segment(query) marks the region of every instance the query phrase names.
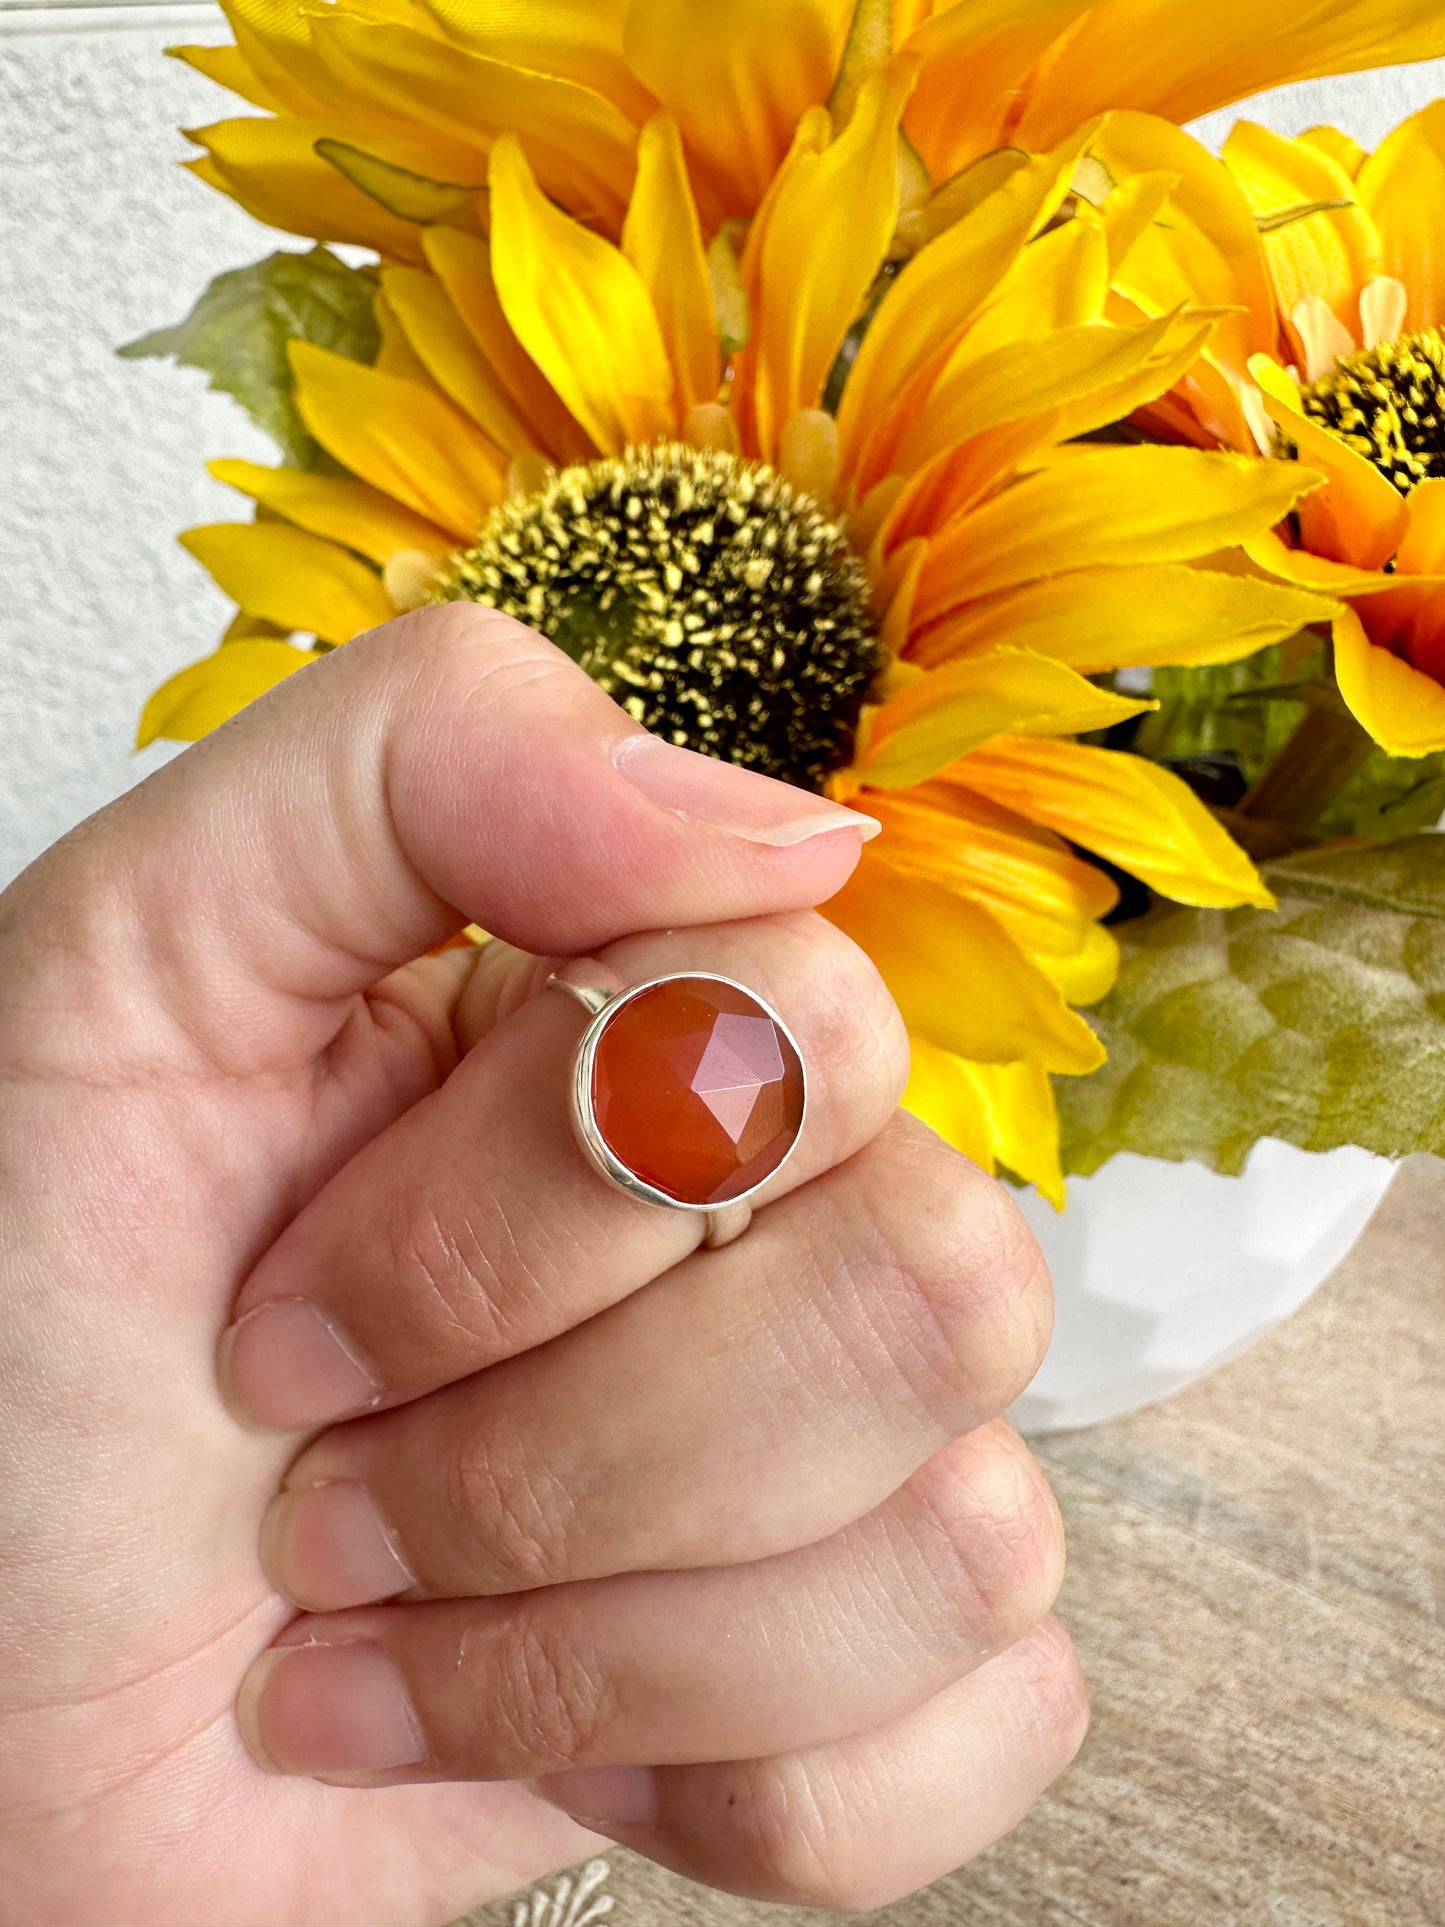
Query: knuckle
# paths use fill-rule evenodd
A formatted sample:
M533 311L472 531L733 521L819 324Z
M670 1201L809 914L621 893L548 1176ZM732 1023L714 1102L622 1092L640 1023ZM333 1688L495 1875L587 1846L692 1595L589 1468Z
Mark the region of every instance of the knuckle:
M1087 1683L1073 1643L1059 1621L1050 1614L1021 1641L1017 1649L1022 1669L1023 1703L1031 1734L1053 1777L1064 1770L1079 1752L1088 1731L1090 1710Z
M967 1600L972 1629L981 1636L986 1654L1000 1651L1040 1621L1057 1596L1064 1573L1064 1530L1058 1506L1039 1467L1010 1426L1001 1421L945 1449L913 1480L910 1495L916 1506L924 1556L936 1586L953 1609L960 1596Z
M854 1196L864 1218L862 1245L872 1278L866 1302L889 1320L888 1349L912 1391L951 1432L965 1431L1000 1412L1033 1376L1047 1346L1052 1324L1052 1295L1048 1272L1037 1243L1007 1193L915 1120L902 1112L861 1158Z
M433 683L438 674L446 672L454 658L456 672L469 686L511 657L532 659L549 648L536 633L499 610L464 601L454 601L425 606L396 618L361 638L372 661Z
M892 1895L880 1895L856 1857L854 1831L844 1810L838 1778L820 1771L816 1755L811 1763L795 1758L750 1763L739 1786L729 1793L730 1816L737 1830L737 1850L752 1874L750 1885L768 1898L787 1904L850 1913L870 1911Z
M521 1593L559 1584L576 1575L568 1571L568 1546L576 1509L559 1481L528 1460L520 1440L494 1430L475 1433L462 1442L451 1463L448 1515L466 1553L470 1587L492 1593Z
M896 1103L908 1079L909 1049L906 1028L897 1006L873 962L859 946L816 912L804 912L778 921L798 946L795 967L799 983L807 985L807 1026L812 1064L826 1082L835 1077L852 1091L875 1082Z
M489 1662L489 1697L524 1772L531 1774L596 1763L603 1754L605 1737L616 1722L616 1710L600 1666L563 1628L561 1619L550 1603L540 1607L521 1606Z

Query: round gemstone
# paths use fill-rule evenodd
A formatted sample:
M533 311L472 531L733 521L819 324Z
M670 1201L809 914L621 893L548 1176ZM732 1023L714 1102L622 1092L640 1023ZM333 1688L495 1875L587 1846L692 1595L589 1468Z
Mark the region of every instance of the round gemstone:
M703 977L680 977L652 985L621 1001L606 1014L593 1057L590 1092L596 1129L615 1158L638 1178L682 1204L717 1206L750 1191L780 1166L800 1134L804 1103L804 1067L790 1039L762 1002L740 987Z

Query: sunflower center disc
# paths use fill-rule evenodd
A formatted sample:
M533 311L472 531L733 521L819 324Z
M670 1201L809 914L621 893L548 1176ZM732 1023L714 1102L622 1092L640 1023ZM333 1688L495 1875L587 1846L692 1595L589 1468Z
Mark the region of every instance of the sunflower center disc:
M471 546L454 554L436 592L439 599L469 599L496 607L539 629L583 666L641 725L673 742L815 790L851 756L862 703L879 661L866 580L839 524L767 465L680 444L659 444L562 470L536 493L504 504L491 514Z
M1445 335L1433 327L1341 359L1331 372L1302 390L1301 399L1306 414L1327 427L1377 467L1398 489L1407 494L1422 480L1445 475Z
M590 1094L596 1128L614 1157L641 1180L683 1204L718 1206L751 1190L778 1168L800 1135L804 1103L804 1073L796 1048L762 1003L742 989L707 978L675 978L620 1001L605 1019L593 1055Z

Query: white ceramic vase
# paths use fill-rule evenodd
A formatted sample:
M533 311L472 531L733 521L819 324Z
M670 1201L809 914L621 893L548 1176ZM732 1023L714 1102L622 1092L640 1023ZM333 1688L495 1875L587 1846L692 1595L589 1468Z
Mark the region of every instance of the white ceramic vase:
M1121 1153L1091 1177L1070 1179L1068 1209L1060 1215L1031 1190L1016 1195L1052 1269L1057 1306L1053 1341L1039 1373L1011 1414L1023 1432L1039 1434L1098 1423L1166 1397L1241 1353L1305 1301L1352 1247L1390 1184L1394 1163L1353 1147L1314 1155L1273 1139L1257 1143L1241 1176L1224 1177L1197 1163L1177 1164Z

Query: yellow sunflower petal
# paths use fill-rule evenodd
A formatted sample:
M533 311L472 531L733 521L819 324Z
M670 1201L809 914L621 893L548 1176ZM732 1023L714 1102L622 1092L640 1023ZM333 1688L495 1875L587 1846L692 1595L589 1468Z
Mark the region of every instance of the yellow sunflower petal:
M913 397L909 408L896 411L895 424L887 424L875 443L886 446L889 426L902 431L890 454L890 464L906 473L921 466L942 450L973 438L1002 423L1080 403L1102 391L1113 391L1156 358L1175 321L1165 316L1136 327L1085 324L999 346L976 361L960 357L941 372L930 393ZM1057 440L1056 424L1049 438Z
M932 18L917 30L909 44L923 62L919 89L906 117L907 132L936 182L948 179L974 157L1006 144L1008 116L1024 95L1031 70L1052 44L1089 5L1089 0L966 0L965 4L932 7Z
M306 117L334 96L334 84L312 47L309 23L298 7L286 4L286 0L221 0L222 8L244 60L266 88L293 113Z
M1064 198L1086 138L1080 135L1054 153L1022 165L976 209L926 245L904 268L888 292L862 341L839 406L839 427L843 474L857 474L864 487L879 479L876 462L864 460L864 449L894 401L928 370L962 332L1032 234L1047 222Z
M260 638L283 640L289 639L290 631L276 624L238 609L231 619L222 635L222 643Z
M540 192L516 140L504 136L495 147L491 163L492 262L498 296L515 335L601 451L616 454L629 444L667 438L674 430L674 380L658 321L642 279L621 251L566 216Z
M882 505L875 515L882 549L938 530L952 517L971 509L1025 462L1050 447L1122 419L1166 391L1194 364L1213 324L1180 320L1164 326L1151 353L1145 343L1142 358L1131 348L1122 363L1129 371L1094 387L1101 375L1098 359L1092 361L1087 380L1069 384L1056 364L1060 387L1083 386L1085 391L1074 399L980 431L961 444L949 446L914 470L905 483L900 476L876 487L869 499Z
M1268 906L1274 901L1251 862L1180 778L1141 757L1076 743L1019 738L993 742L970 757L965 771L968 786L1052 829L1067 839L1102 856L1172 899L1203 908L1247 903Z
M1445 748L1445 687L1370 640L1355 610L1345 608L1334 624L1335 672L1341 695L1368 734L1392 756L1416 757Z
M383 565L399 552L419 550L437 555L453 546L446 532L361 480L283 468L272 468L244 460L218 459L207 464L210 474L307 531L340 543Z
M425 364L418 355L392 304L384 292L378 292L373 301L373 313L378 326L379 344L372 366L383 373L422 386L430 386L432 379Z
M670 115L657 115L644 126L639 140L637 177L622 234L622 248L649 293L676 374L680 413L699 403L715 400L720 380L720 354L713 308L711 280L677 124Z
M1368 157L1368 151L1350 135L1330 125L1319 125L1306 130L1299 136L1300 140L1317 149L1333 161L1353 182L1357 178L1364 162Z
M1407 292L1406 326L1413 331L1445 321L1445 278L1440 265L1440 209L1445 200L1445 101L1437 100L1396 128L1361 167L1356 185L1361 203L1370 213L1381 232L1383 272L1401 281Z
M1266 224L1303 207L1320 204L1319 210L1265 232L1264 245L1282 314L1289 318L1306 296L1323 301L1341 326L1352 333L1357 327L1359 290L1381 270L1380 237L1372 220L1355 203L1355 186L1342 167L1316 148L1251 122L1240 121L1223 144L1222 157L1242 189L1256 220Z
M1300 509L1300 530L1305 547L1327 558L1367 569L1381 568L1396 552L1408 521L1404 498L1370 461L1302 412L1295 385L1287 373L1267 357L1257 356L1248 364L1270 417L1299 451L1300 457L1326 477L1326 485L1304 500Z
M972 1064L919 1038L910 1039L910 1074L902 1105L961 1153L992 1176L997 1172L997 1154L989 1113Z
M166 55L181 61L213 82L266 112L276 113L288 111L286 103L256 75L237 46L179 45L165 48Z
M947 664L911 682L870 714L848 778L877 789L897 789L920 783L1000 732L1054 735L1106 728L1150 708L1149 703L1121 697L1094 685L1064 665L1022 651L1001 650Z
M821 105L829 97L853 11L853 0L709 0L705 6L690 6L680 20L677 0L633 0L625 20L624 45L629 67L679 123L687 147L719 195L721 213L752 214L790 145L796 123L810 105Z
M1390 588L1396 579L1377 570L1368 570L1337 562L1289 544L1275 531L1267 531L1241 545L1242 551L1257 567L1271 575L1322 594L1352 597Z
M256 116L220 122L188 132L188 137L205 148L211 170L232 197L256 219L289 232L327 241L356 244L404 261L419 259L420 246L417 227L394 216L317 154L314 143L334 131L331 123Z
M1242 190L1222 162L1182 129L1146 113L1110 112L1095 143L1094 153L1120 182L1166 170L1176 180L1165 219L1144 229L1115 273L1115 286L1147 314L1169 313L1182 306L1225 310L1211 343L1213 351L1241 377L1250 353L1272 351L1276 345L1273 290L1261 238Z
M854 113L840 135L819 153L800 142L756 223L758 235L750 291L755 324L739 369L737 387L748 403L745 443L773 461L781 427L798 410L817 407L835 357L885 257L898 206L896 155L898 116L912 79L910 70L892 66L864 81Z
M982 594L1079 567L1192 559L1228 548L1277 523L1318 480L1313 472L1292 463L1251 460L1230 454L1182 448L1081 446L1021 481L973 513L957 519L935 539L920 582L914 620L921 625Z
M1071 1004L1087 1004L1105 995L1118 973L1118 944L1099 921L1118 903L1118 889L1099 867L1079 859L1057 836L966 788L966 764L955 782L925 786L903 793L869 793L866 807L883 825L883 846L894 866L930 877L985 907Z
M956 1054L982 1061L1005 1062L1032 1055L1054 1070L1085 1073L1098 1067L1105 1055L1096 1036L986 910L929 878L895 869L874 844L867 847L857 870L842 891L825 905L823 913L866 951L880 971L913 1034Z
M451 228L435 227L424 232L423 245L427 263L439 279L482 354L529 429L533 446L563 463L587 459L595 452L589 439L513 333L495 290L488 242Z
M1185 312L1163 318L1166 324L1156 344L1135 364L1133 356L1124 372L1058 407L1054 440L1061 441L1090 434L1119 421L1164 396L1183 380L1208 385L1211 394L1224 401L1212 411L1220 419L1217 430L1208 407L1199 411L1219 446L1255 453L1231 384L1206 361L1204 353L1218 326L1217 317Z
M614 104L585 86L490 59L406 25L365 22L334 10L310 14L313 44L331 73L353 99L372 101L483 155L503 129L519 139L544 189L566 205L617 232L625 207L635 165L636 130Z
M1179 186L1179 177L1173 173L1162 171L1141 173L1115 184L1098 211L1107 245L1110 271L1115 277L1121 272L1134 248L1158 222L1167 222L1166 207ZM1161 311L1175 307L1178 303L1166 303Z
M432 380L477 424L489 441L510 456L536 445L532 428L495 365L481 352L472 333L438 276L418 269L393 265L382 269L382 288L410 343Z
M1030 88L1016 138L1023 145L1036 149L1088 115L1117 107L1144 109L1179 124L1258 91L1296 80L1428 58L1445 52L1445 20L1434 0L1337 0L1337 4L1262 11L1256 0L1216 0L1209 6L1180 7L1179 0L1107 0L1093 7L1056 62L1048 63Z
M995 297L984 306L939 377L943 386L952 371L976 361L999 348L1101 319L1109 289L1110 277L1108 245L1104 229L1097 221L1076 218L1041 236L1024 248L1000 281Z
M995 1174L1000 1164L1017 1178L1034 1185L1057 1210L1064 1207L1065 1189L1059 1158L1057 1113L1049 1076L1040 1063L1027 1059L1005 1064L983 1064L963 1059L915 1038L904 1107L989 1173Z
M530 72L558 76L581 84L615 103L631 118L641 124L656 104L627 66L621 45L629 0L428 0L428 10L440 21L450 39L478 53Z
M505 491L506 462L500 453L453 404L434 389L369 368L311 344L293 341L290 345L297 408L309 430L346 468L455 536L468 538Z
M153 693L145 705L138 728L136 747L141 750L160 738L188 742L201 739L282 679L317 659L321 652L299 649L279 640L252 638L226 642L214 654L178 672Z
M378 575L340 545L283 522L213 524L190 529L179 537L182 546L202 564L224 592L244 610L288 630L306 631L337 645L391 618L395 611Z
M913 641L909 658L929 667L961 654L997 647L1000 641L1066 663L1085 675L1135 665L1205 665L1237 661L1314 623L1330 620L1338 605L1328 597L1244 576L1178 563L1073 570L974 602Z

